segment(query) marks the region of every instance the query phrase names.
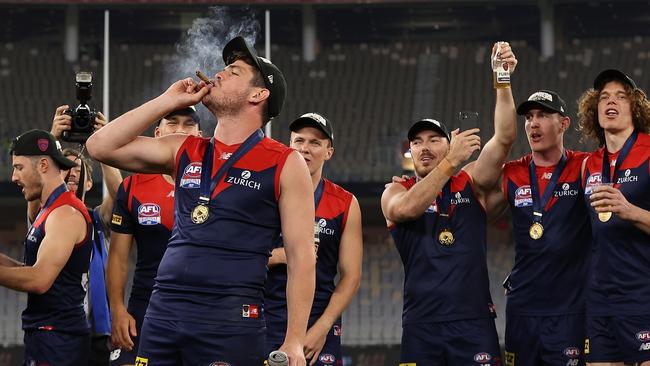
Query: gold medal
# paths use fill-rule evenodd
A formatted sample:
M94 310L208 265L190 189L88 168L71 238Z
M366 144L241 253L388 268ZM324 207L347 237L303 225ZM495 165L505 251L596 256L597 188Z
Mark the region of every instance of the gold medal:
M193 210L191 214L191 218L193 223L197 224L201 224L203 223L208 219L209 215L209 209L206 205L200 204L193 209Z
M531 226L529 230L529 234L532 239L536 240L540 239L543 235L544 229L541 223L537 222L534 222Z
M604 223L610 220L612 216L612 212L599 212L598 215L599 220Z
M447 246L450 246L454 244L455 240L453 233L448 229L444 229L440 232L439 236L439 240L440 244Z

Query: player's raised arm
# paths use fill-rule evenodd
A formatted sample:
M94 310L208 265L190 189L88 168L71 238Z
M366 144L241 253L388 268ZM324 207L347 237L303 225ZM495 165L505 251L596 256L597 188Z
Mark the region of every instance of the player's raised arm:
M140 136L146 129L166 115L175 110L197 104L208 93L211 86L207 86L204 82L196 83L190 77L173 83L162 95L119 117L105 127L93 134L87 141L87 147L90 154L94 159L118 168L135 172L151 173L155 172L172 174L176 152L184 140L186 136L172 135L157 139Z

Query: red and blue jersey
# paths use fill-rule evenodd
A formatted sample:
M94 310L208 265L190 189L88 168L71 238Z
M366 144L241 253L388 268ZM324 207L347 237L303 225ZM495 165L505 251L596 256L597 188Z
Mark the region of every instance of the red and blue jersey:
M56 209L65 205L71 206L83 215L86 225L86 237L81 242L76 243L68 260L47 292L40 294L28 293L27 307L22 314L23 330L51 330L74 334L85 334L89 332L89 326L83 304L87 289L89 265L92 247L89 243L92 232L92 222L87 209L81 201L71 192L67 191L64 184L53 191L45 205L41 209L33 224L29 230L24 243L25 250L24 255L25 265L30 266L35 264L40 246L45 236L45 223L51 213Z
M173 320L195 321L205 323L219 323L243 317L258 318L257 309L261 307L268 260L273 244L279 240L281 229L279 206L280 188L280 175L287 157L293 150L269 138L264 138L227 170L212 193L209 208L209 216L203 224L195 224L190 217L198 203L203 156L210 139L189 136L184 142L177 153L175 181L175 214L172 235L160 264L146 317ZM217 171L237 149L239 145L227 145L215 140L214 158L211 170L213 177ZM219 310L239 306L239 313ZM245 299L246 309L242 310L242 299Z
M471 178L465 171L461 171L447 182L442 191L449 190L449 195L440 194L437 200L417 219L392 225L390 230L403 263L405 271L403 325L495 317L495 309L490 295L486 253L486 213L474 191ZM439 235L446 228L455 236L454 244L442 244L439 239ZM449 207L449 221L441 219L438 201L443 199L449 200L443 204ZM414 177L400 184L409 190L417 183Z
M170 237L174 219L174 186L165 180L163 176L158 174L137 174L125 178L118 188L111 223L111 230L115 232L133 235L137 248L137 259L131 293L131 298L148 302L152 291L156 274Z
M323 179L323 194L315 213L315 221L318 226L320 242L317 253L315 294L309 320L311 326L324 312L335 289L335 279L338 269L339 250L341 238L345 228L353 195L339 186L326 179ZM287 324L287 310L286 293L287 271L286 265L282 264L273 267L269 270L265 288L264 309L268 332L267 337L274 338L284 338ZM274 247L283 247L283 242L279 241Z
M529 168L532 158L529 154L517 160L506 163L503 170L503 190L510 207L515 245L515 264L504 285L508 289L507 302L507 310L509 314L540 316L561 315L584 312L585 304L585 286L588 272L591 249L591 233L587 209L584 204L580 176L581 164L588 154L566 150L566 163L545 206L541 220L544 230L542 237L536 240L529 235L530 228L534 221L532 195ZM540 196L545 192L556 166L535 167Z
M647 315L649 311L650 297L650 282L647 277L650 266L650 236L630 222L622 219L614 214L607 222L600 222L597 214L590 205L590 196L595 185L602 181L604 148L591 153L586 162L583 180L586 204L589 205L594 250L592 262L593 270L588 280L587 313L594 316L639 315ZM611 176L609 181L614 183L614 187L620 190L628 202L645 210L650 210L650 135L638 132L638 136L629 153L619 165L618 172L614 168L619 153L609 154Z

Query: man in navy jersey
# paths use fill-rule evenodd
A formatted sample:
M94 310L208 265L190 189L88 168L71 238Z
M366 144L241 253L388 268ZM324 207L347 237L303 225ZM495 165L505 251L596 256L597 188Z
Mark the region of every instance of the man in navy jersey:
M226 68L216 74L209 84L197 83L190 78L176 82L162 95L127 113L90 137L87 146L90 154L99 160L131 171L168 174L175 178L175 220L171 238L160 265L140 336L140 343L136 365L218 364L257 365L264 361L265 325L261 310L268 258L273 245L282 233L287 260L288 329L281 349L288 354L290 365L304 365L304 339L314 291L315 273L315 257L313 249L313 190L307 166L300 154L277 142L263 136L260 127L279 114L286 95L286 82L280 70L268 60L257 56L255 50L240 36L226 44L222 55ZM174 134L158 138L139 136L147 127L172 111L195 104L200 101L211 111L218 121L212 140Z
M89 327L83 305L86 288L91 249L90 243L91 219L84 205L67 189L60 172L72 168L75 164L63 156L60 146L50 133L40 130L31 130L14 139L11 149L13 164L12 181L20 187L27 201L39 200L41 209L26 236L24 264L0 254L0 285L16 290L28 292L28 304L22 315L26 365L82 365L87 363L89 344Z
M174 196L174 181L171 176L159 174L137 174L126 178L119 187L111 221L112 238L107 271L107 283L112 319L112 340L115 348L111 354L111 365L134 365L138 349L138 339L152 290L157 269L170 237L173 224ZM200 119L194 106L172 112L160 120L154 131L154 137L160 137L176 133L196 136L200 136ZM129 269L129 256L134 240L137 246L137 260L128 308L124 306L125 287Z
M404 365L438 365L501 364L500 348L494 322L495 310L490 296L486 257L486 229L487 219L485 209L487 195L498 182L501 168L516 137L516 118L512 93L509 87L496 90L495 134L485 145L477 160L466 165L454 176L455 172L481 145L477 127L462 131L453 130L450 137L444 124L431 119L423 119L412 125L407 134L415 169L416 176L405 181L389 184L382 195L382 209L405 268L403 328L400 362ZM508 44L503 42L498 57L508 63L508 68L512 73L517 62Z
M290 146L301 154L309 166L314 193L318 244L316 248L317 259L316 268L316 289L310 316L305 344L305 355L310 365L342 365L341 342L341 315L356 293L360 284L363 248L360 207L357 200L352 194L322 176L324 164L331 158L334 152L334 135L331 122L319 113L307 113L293 121L289 127L291 131ZM287 326L286 291L285 293L287 273L285 251L279 241L269 260L269 271L266 283L264 309L267 325L267 351L271 352L281 346ZM338 283L333 282L339 270L340 274Z
M504 164L501 204L508 204L511 211L516 253L514 268L504 283L507 295L505 349L505 365L571 365L584 365L583 343L584 339L584 291L589 265L591 235L587 210L582 201L582 190L580 184L580 167L587 154L564 149L563 136L570 126L567 105L555 91L541 90L534 93L517 108L517 114L525 116L525 130L531 153Z
M89 288L86 300L88 317L90 322L91 346L87 365L98 366L108 366L110 350L110 314L105 285L105 267L107 260L107 253L110 242L110 232L108 225L117 189L122 180L121 172L117 169L100 163L103 179L107 192L98 206L94 208L87 208L93 221L94 232L92 243L91 265L89 271ZM66 158L75 162L76 166L61 173L69 191L73 192L85 204L86 193L93 187L91 160L83 157L80 151L66 147L62 152ZM70 130L72 126L72 117L64 112L70 107L64 104L56 109L51 128L51 133L56 139L60 139L64 131ZM38 201L30 201L28 205L28 220L33 222L40 208ZM99 111L94 124L95 131L103 127L107 122L105 116Z
M596 77L593 87L582 95L579 102L580 127L584 135L597 142L602 147L590 155L585 162L582 175L586 202L589 206L594 251L592 261L592 271L588 278L587 291L587 339L585 343L585 351L589 364L602 366L635 363L644 366L650 365L650 285L646 275L650 270L650 138L650 104L644 91L637 87L632 79L619 70L610 69L602 72Z

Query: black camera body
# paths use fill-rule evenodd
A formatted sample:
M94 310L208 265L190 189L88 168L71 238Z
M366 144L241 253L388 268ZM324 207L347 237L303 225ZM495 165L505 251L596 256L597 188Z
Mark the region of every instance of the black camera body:
M71 116L72 121L71 129L63 132L62 137L63 141L72 142L85 143L86 141L94 131L95 120L97 115L97 111L90 107L87 103L92 97L92 72L77 72L76 77L76 94L79 105L74 108L68 109L63 113Z

